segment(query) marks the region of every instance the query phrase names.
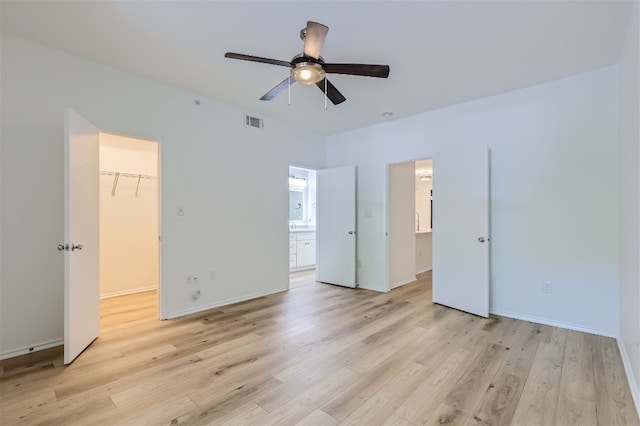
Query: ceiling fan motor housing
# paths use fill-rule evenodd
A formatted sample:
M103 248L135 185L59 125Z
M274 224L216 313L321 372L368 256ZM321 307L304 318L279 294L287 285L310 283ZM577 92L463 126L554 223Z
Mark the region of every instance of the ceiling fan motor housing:
M292 66L291 75L293 79L302 84L310 85L315 84L321 81L325 78L325 71L323 65L324 61L321 58L317 59L301 54L293 58L291 62Z

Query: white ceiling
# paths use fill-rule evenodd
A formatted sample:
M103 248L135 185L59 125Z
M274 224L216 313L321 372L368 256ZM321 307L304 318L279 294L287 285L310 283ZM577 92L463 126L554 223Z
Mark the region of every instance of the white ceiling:
M13 1L1 0L1 31L9 33L158 80L238 107L266 118L273 116L317 132L332 134L537 84L617 63L632 4L628 1L268 1L162 1ZM287 68L223 58L226 51L289 60L303 49L298 33L308 20L318 21L330 27L322 55L327 62L390 64L391 71L388 79L335 75L329 77L348 101L323 111L323 94L315 87L294 85L291 90L292 105L288 107L286 91L271 102L259 101L260 97L288 75ZM382 117L384 111L393 111L393 118Z

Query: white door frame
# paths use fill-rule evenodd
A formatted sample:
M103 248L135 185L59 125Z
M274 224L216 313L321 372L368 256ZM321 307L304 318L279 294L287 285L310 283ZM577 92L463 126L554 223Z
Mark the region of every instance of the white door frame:
M157 316L159 320L164 320L168 319L167 310L166 292L163 291L163 269L162 234L162 214L163 210L162 195L163 191L162 178L162 144L160 140L155 140L158 148L157 153L157 159L158 163L157 168L157 192L158 236L158 274L157 297Z

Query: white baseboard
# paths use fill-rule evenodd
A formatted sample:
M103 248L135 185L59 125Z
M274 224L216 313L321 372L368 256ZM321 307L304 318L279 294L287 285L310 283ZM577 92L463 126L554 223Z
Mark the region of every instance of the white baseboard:
M432 271L433 268L431 267L429 267L427 268L416 272L416 275L431 271Z
M289 271L292 272L298 272L307 270L311 270L315 269L316 265L314 264L310 265L309 265L297 267L290 267Z
M157 286L148 286L150 287L145 287L128 290L121 291L117 292L108 293L100 295L100 299L104 299L121 296L139 293L153 290L157 290Z
M191 308L170 313L165 319L171 319L193 314L220 307L261 297L288 291L287 287L282 289L268 291L224 300L206 305L201 305Z
M0 353L0 360L7 359L23 355L30 353L47 349L54 347L64 345L64 339L57 339L46 342L12 350L6 352Z
M374 291L378 292L385 293L390 291L388 287L372 286L365 284L358 283L357 282L356 287L361 289Z
M561 328L593 334L608 337L617 338L617 333L606 330L597 329L574 324L551 320L544 318L536 317L512 312L493 309L491 309L489 313L497 315L531 322L553 326Z
M617 340L619 351L620 352L628 382L632 395L632 396L639 419L640 419L640 391L639 384L637 383L633 374L628 356L623 340L619 337L615 340Z
M414 276L413 278L398 282L394 283L390 285L390 289L393 289L416 281L416 277Z

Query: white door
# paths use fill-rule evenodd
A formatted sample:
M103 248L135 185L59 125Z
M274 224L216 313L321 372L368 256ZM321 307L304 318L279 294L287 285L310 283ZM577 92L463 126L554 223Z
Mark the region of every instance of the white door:
M347 166L336 168L319 170L317 176L317 208L316 277L317 281L355 288L356 283L356 166Z
M434 157L433 174L433 302L485 317L489 315L489 257L490 253L489 214L489 150L485 145L441 154Z
M389 165L387 169L387 248L387 281L389 289L414 281L416 277L416 187L415 161L406 163L394 164Z
M99 331L99 165L99 130L72 110L66 109L65 114L65 143L64 176L65 187L64 232L65 241L63 247L58 247L64 251L65 263L64 306L64 363L69 364L88 346L98 337Z

